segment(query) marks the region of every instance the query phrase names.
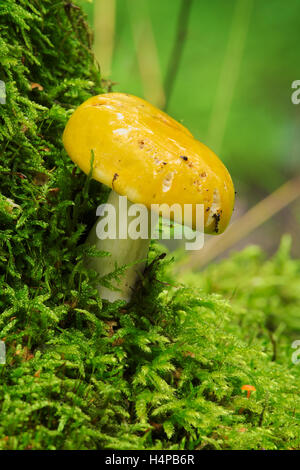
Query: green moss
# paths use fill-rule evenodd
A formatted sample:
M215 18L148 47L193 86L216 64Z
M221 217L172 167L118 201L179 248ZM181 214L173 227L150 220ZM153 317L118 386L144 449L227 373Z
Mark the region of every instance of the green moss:
M0 366L0 449L211 449L274 449L299 448L299 369L291 361L290 343L299 332L299 262L290 258L284 243L275 259L265 261L260 252L252 248L200 274L188 274L185 287L173 279L172 264L159 245L153 243L145 276L138 285L131 304L102 302L95 288L96 276L81 265L87 249L82 243L93 220L96 206L105 199L105 192L76 169L63 150L61 139L63 128L72 110L90 95L101 92L100 79L90 51L90 35L82 12L73 3L61 1L3 0L0 6L0 79L6 83L7 103L0 106L1 129L0 134L0 338L6 342L7 362ZM258 390L247 400L240 387L249 382ZM277 343L277 355L273 357L273 342ZM91 251L96 257L105 255ZM32 83L41 85L32 89Z

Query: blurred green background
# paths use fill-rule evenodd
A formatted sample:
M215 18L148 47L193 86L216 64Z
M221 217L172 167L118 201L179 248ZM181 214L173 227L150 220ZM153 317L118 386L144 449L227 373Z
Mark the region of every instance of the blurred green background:
M300 136L298 131L300 122L300 105L294 105L291 100L293 80L300 79L299 43L300 39L300 0L285 2L278 0L153 0L94 0L90 2L82 1L82 5L94 30L94 47L96 58L101 66L102 78L113 81L112 90L131 93L143 97L162 108L189 128L195 137L207 144L220 156L232 175L237 192L237 202L233 220L238 219L251 207L299 173ZM267 221L245 236L233 248L240 248L251 242L259 243L269 252L275 251L282 233L292 233L294 254L299 255L299 217L300 211L299 198L295 194L294 201L272 217L267 216ZM179 59L175 74L168 75L169 65ZM178 29L180 40L176 40ZM290 191L298 191L294 186ZM185 33L185 15L187 20ZM174 88L171 82L174 77Z

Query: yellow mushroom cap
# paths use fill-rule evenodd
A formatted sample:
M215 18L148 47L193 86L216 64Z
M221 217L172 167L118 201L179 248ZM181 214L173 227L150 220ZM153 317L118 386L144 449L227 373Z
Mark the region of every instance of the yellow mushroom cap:
M234 188L229 172L212 150L194 138L185 127L154 106L140 98L122 93L107 93L90 98L76 109L67 123L63 136L63 142L66 150L70 157L87 175L91 171L92 153L94 157L92 177L112 188L121 195L127 196L131 202L145 205L150 209L152 204L179 204L184 210L184 204L193 204L192 216L183 220L184 224L196 229L196 204L204 204L204 224L206 233L222 233L229 222L234 204Z

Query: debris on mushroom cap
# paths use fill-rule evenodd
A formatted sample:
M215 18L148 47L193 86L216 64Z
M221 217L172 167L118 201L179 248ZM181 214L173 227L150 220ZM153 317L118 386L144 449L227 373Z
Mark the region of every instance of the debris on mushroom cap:
M120 93L107 93L90 98L74 112L66 126L63 137L64 146L70 157L88 175L90 171L91 153L94 153L93 170L93 178L111 187L119 194L126 195L131 202L144 204L150 209L152 204L180 204L184 209L184 204L193 204L193 210L190 219L184 219L183 223L196 228L196 204L204 204L204 227L206 233L222 233L229 222L234 204L234 190L231 178L226 168L213 151L194 138L185 127L146 101L131 95Z

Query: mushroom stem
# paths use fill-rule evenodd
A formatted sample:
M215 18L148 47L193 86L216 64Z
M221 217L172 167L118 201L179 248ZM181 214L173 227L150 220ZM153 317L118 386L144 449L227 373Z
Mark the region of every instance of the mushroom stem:
M120 203L120 197L113 189L109 195L107 203L112 211L108 211L107 224L115 229L116 238L99 238L99 234L101 230L97 224L104 218L100 216L91 230L87 238L86 243L93 245L99 250L109 252L111 256L101 257L92 257L88 258L86 263L88 268L93 269L102 276L104 276L116 270L116 266L119 268L125 265L134 264L128 267L122 276L120 282L111 280L111 284L120 290L114 291L101 285L97 286L100 297L111 302L118 300L124 300L128 302L131 297L133 289L142 272L144 271L150 243L150 211L147 210L148 222L147 226L148 238L141 238L133 239L129 236L128 229L131 221L133 217L128 215L128 211L132 203L126 199L126 209L124 206L124 200ZM119 238L120 228L126 238Z

